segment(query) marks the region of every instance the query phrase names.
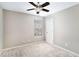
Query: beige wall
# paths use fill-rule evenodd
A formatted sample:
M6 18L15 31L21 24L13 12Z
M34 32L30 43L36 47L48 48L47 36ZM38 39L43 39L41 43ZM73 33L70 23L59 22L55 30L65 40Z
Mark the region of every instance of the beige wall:
M16 46L28 43L28 42L37 41L40 39L36 39L35 41L34 36L34 19L36 16L26 14L22 13L16 12L5 10L4 11L4 19L5 23L4 21L5 25L5 48L10 47ZM40 19L43 19L41 16ZM41 38L40 40L42 40ZM39 18L39 17L38 16L38 18Z
M4 48L3 47L3 12L1 8L0 10L0 49Z
M79 43L79 5L75 5L77 6L74 6L70 8L64 10L54 14L55 19L54 20L55 23L54 26L55 24L54 29L54 43L60 46L65 48L74 52L79 53L79 45L78 47ZM53 18L53 17L52 16L52 18Z

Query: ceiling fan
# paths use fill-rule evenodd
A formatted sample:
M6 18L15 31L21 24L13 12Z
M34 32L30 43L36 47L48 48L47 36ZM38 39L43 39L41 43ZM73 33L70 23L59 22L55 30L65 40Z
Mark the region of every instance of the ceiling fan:
M40 6L40 2L37 2L37 6L35 3L31 2L28 2L36 8L27 9L27 11L36 10L36 14L39 14L41 10L42 11L48 12L50 11L44 8L45 7L47 6L51 3L47 2L46 2L41 5Z

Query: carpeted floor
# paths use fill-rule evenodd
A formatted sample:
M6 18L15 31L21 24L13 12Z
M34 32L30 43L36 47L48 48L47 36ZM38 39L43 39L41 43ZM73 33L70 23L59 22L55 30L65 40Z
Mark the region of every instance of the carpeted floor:
M69 52L59 48L55 46L52 46L46 43L46 42L40 41L42 42L36 42L24 45L24 46L11 49L5 50L3 50L0 54L0 56L5 57L77 57L77 56Z

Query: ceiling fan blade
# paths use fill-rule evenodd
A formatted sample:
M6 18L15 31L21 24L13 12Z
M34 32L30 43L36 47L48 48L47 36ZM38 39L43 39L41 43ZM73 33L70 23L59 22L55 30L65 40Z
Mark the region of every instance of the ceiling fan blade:
M45 9L41 9L44 10L42 11L49 12L49 10Z
M37 5L32 2L28 2L31 4L36 7L39 7Z
M34 10L36 9L33 8L31 9L27 9L27 11Z
M35 12L38 14L39 14L39 12Z
M45 7L49 5L49 2L45 2L45 3L41 5L41 7Z

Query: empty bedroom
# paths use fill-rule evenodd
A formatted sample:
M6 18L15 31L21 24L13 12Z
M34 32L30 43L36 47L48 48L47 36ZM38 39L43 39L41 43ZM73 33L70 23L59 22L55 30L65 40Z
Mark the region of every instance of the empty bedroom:
M79 57L79 46L78 48L79 42L79 2L41 2L37 1L39 2L0 2L0 57Z

